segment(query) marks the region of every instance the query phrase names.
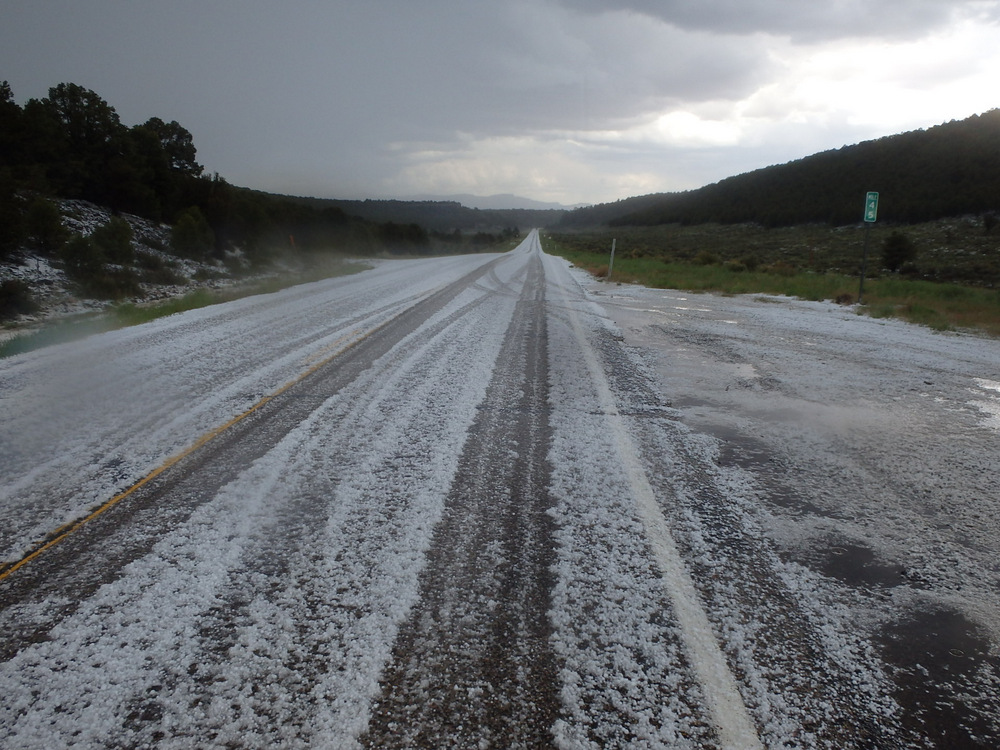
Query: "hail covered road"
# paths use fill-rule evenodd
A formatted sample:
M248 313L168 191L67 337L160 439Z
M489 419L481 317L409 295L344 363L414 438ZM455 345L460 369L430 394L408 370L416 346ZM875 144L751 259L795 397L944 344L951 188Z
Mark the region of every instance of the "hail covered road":
M383 263L360 274L197 311L0 361L0 745L13 748L118 747L538 748L993 747L998 738L996 633L987 624L997 611L997 502L984 475L997 469L995 345L977 340L940 346L902 326L887 330L923 358L920 380L942 392L916 405L969 438L955 453L972 458L920 462L936 481L913 480L928 496L905 492L866 461L881 449L888 465L934 444L929 434L890 448L838 442L842 431L792 423L788 415L814 386L820 398L850 400L842 374L817 376L809 367L852 361L872 403L890 401L873 383L897 380L912 364L876 365L877 342L858 356L856 322L827 308L713 298L696 307L663 292L598 286L543 250L536 231L511 253ZM889 562L903 522L916 539L906 565ZM928 508L940 500L962 506L948 515L961 532L945 532ZM978 578L956 593L945 570ZM889 519L858 497L868 486ZM808 403L827 421L836 405ZM963 410L947 397L968 389ZM829 482L853 494L842 504Z

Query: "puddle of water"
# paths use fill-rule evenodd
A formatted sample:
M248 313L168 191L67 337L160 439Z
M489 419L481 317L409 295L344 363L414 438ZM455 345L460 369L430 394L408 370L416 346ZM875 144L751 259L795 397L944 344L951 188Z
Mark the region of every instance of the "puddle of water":
M831 516L829 512L806 500L800 495L782 483L776 478L786 470L764 442L744 435L736 428L720 424L700 421L689 421L695 428L716 438L720 443L719 466L736 466L754 474L763 492L762 497L772 505L794 511L798 514L813 514L821 516ZM710 402L690 397L673 400L673 408L680 410L715 405Z
M990 391L1000 393L1000 382L980 378L976 378L976 383L982 390L981 392L974 389L970 390L980 397L966 403L976 408L984 415L980 421L982 426L1000 431L1000 395L995 395ZM985 396L985 400L980 399Z
M726 427L713 427L709 430L713 436L721 441L720 449L719 464L723 466L737 466L752 472L764 468L773 471L779 469L769 448L762 442L742 435L737 430Z
M671 399L671 402L674 407L678 409L682 409L708 406L713 405L710 401L694 397L686 396L682 396Z
M1000 659L989 656L989 640L976 625L955 610L943 610L911 613L906 617L885 627L876 640L885 660L893 671L897 690L894 696L901 706L904 726L929 742L932 747L974 749L996 748L1000 739L1000 728L995 721L996 697L991 699L992 707L982 706L979 712L963 700L964 688L978 669L988 667L995 677L1000 671Z
M884 587L894 587L906 582L906 570L902 565L878 562L874 551L864 546L853 544L841 544L822 551L818 564L818 570L825 575L839 580L853 586Z
M984 389L996 391L1000 394L1000 382L994 381L988 379L980 378L976 378L975 380L978 385Z

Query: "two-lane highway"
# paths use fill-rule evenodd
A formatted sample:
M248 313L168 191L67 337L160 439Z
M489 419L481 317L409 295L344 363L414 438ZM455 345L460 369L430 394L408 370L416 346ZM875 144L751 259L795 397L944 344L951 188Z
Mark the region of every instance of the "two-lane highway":
M545 255L536 231L509 254L384 263L363 273L201 311L0 362L0 508L5 562L0 586L0 746L23 748L88 747L519 747L605 748L922 747L931 735L911 720L914 708L865 628L854 626L844 597L826 609L815 572L780 554L763 505L765 475L724 459L719 438L686 422L642 359L564 261ZM995 695L983 687L966 723L989 740Z

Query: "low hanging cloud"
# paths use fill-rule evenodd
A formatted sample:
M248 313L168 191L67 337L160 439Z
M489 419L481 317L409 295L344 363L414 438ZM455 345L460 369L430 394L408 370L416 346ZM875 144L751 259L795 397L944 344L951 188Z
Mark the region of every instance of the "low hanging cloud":
M1000 3L984 0L826 0L822 2L790 2L782 0L656 0L560 0L567 6L593 13L608 13L628 10L661 20L681 29L740 35L764 34L787 37L796 42L803 43L846 38L877 37L888 39L910 39L927 34L947 23L961 19L973 19L981 23L1000 23Z
M586 164L591 171L576 182L598 186L603 199L645 192L695 187L726 176L866 139L989 109L989 68L996 72L997 2L916 1L801 3L713 0L696 4L647 0L563 0L536 6L528 24L540 38L518 50L508 79L522 101L537 100L537 109L521 109L526 119L517 123L533 137L529 148L523 140L504 162L504 190L515 191L517 165L525 185L538 186L530 176L536 151L548 154L559 140L572 145L574 164ZM458 181L474 161L477 186L488 182L490 142L486 131L474 129L460 150L441 149L439 164ZM428 164L422 169L411 164L396 177L417 182L436 173ZM609 192L629 185L630 192Z

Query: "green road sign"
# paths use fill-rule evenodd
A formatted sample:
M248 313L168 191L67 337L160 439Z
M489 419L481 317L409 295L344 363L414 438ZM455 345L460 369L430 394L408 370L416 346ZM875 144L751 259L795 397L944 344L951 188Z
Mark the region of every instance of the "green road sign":
M879 193L869 191L866 195L866 202L864 220L866 222L876 222Z

